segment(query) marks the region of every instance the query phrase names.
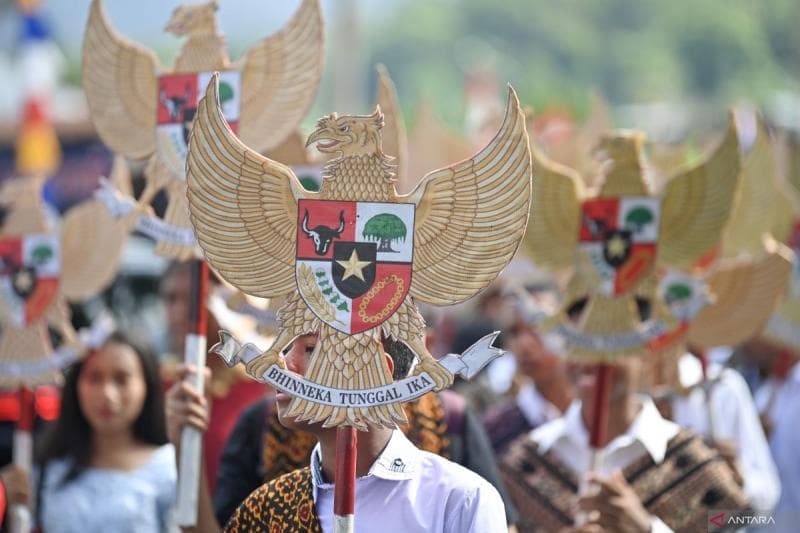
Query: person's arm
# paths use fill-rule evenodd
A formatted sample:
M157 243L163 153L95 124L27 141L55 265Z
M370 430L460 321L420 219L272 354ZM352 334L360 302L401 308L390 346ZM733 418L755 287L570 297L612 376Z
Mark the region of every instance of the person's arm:
M4 519L11 506L16 504L23 505L29 505L31 500L30 481L30 477L28 473L19 466L12 463L0 469L0 527L4 523Z
M226 443L221 456L213 501L214 513L219 524L226 524L237 508L247 497L263 483L263 474L261 466L261 457L263 433L269 406L268 400L262 400L246 409L238 419Z
M196 371L193 367L180 366L178 370L178 380L171 386L166 395L166 413L168 436L176 451L176 459L181 456L179 449L182 429L186 425L192 426L201 432L205 432L208 426L209 414L208 400L194 387L184 379ZM197 526L193 528L181 528L184 532L203 533L219 533L221 529L214 515L203 461L200 462L201 473L198 503L198 513ZM210 376L209 369L205 369L206 381ZM207 385L204 390L210 390Z
M596 531L616 531L634 533L672 533L673 530L658 517L649 513L640 500L640 498L617 469L608 479L594 474L589 474L590 483L596 485L597 490L580 498L579 503L579 508L587 513L588 519L586 523L573 529L566 529L574 533L588 533Z

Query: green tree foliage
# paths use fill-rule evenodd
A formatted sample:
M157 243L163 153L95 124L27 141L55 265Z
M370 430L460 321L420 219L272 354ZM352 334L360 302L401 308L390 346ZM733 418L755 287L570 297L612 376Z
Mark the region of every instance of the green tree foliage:
M667 289L667 294L665 295L665 299L668 304L678 301L684 300L690 297L692 293L691 289L688 285L684 284L671 284Z
M224 81L220 81L219 86L219 99L223 104L233 99L234 95L233 89L230 84Z
M53 251L50 246L43 245L35 248L32 252L32 257L35 263L40 264L45 263L51 259L53 255Z
M644 2L637 0L576 1L512 0L491 3L484 0L410 0L395 3L383 22L371 25L372 56L369 61L386 63L407 106L423 95L433 101L444 119L459 124L463 113L463 74L475 65L493 64L500 82L510 81L518 90L522 100L536 109L559 104L575 109L579 116L588 109L590 91L597 90L613 104L647 101L699 101L717 106L719 113L739 97L759 101L778 89L800 90L800 4L795 0L772 0L766 3L749 0L675 0L668 2Z
M625 219L626 224L632 226L638 232L647 224L653 221L653 214L649 208L639 206L633 209L628 213Z
M306 190L311 191L319 191L320 187L319 183L317 181L313 176L309 175L302 175L298 177L301 184Z
M378 252L395 252L391 248L391 243L400 240L405 240L407 233L407 228L401 219L395 215L390 213L383 213L373 217L366 223L362 234L364 238L372 240L379 241Z

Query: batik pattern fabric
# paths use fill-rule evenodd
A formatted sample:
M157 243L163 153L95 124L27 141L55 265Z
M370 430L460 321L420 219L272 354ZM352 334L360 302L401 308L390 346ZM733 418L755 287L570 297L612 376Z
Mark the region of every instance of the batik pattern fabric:
M322 533L319 518L317 514L313 497L313 485L310 467L305 467L283 475L263 485L251 494L236 510L224 529L225 533L282 533L286 532L307 533Z
M659 518L677 533L703 531L707 530L709 513L716 510L743 511L749 507L740 487L736 483L729 467L718 453L705 445L700 438L682 429L669 443L664 460L657 465L649 454L644 455L623 469L623 476L633 488L648 511ZM514 442L500 462L501 472L520 515L519 529L521 533L533 531L555 532L572 526L578 509L579 478L557 457L553 450L541 453L536 442L526 435Z
M315 437L309 433L284 427L278 419L277 412L272 405L267 411L267 427L264 433L263 462L266 482L307 465L313 448L317 441ZM436 393L428 393L417 400L403 405L409 423L401 428L408 438L418 449L426 451L448 458L449 440L446 436L448 425L442 400Z

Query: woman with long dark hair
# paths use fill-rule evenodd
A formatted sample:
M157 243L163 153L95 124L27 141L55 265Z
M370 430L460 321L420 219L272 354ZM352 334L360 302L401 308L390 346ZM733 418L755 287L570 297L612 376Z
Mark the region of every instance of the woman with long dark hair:
M43 470L39 478L38 518L46 533L102 531L129 532L158 532L172 529L170 516L175 497L176 473L174 449L168 442L165 425L163 397L156 358L121 334L115 333L98 349L66 372L60 417L49 430L38 453L38 463Z

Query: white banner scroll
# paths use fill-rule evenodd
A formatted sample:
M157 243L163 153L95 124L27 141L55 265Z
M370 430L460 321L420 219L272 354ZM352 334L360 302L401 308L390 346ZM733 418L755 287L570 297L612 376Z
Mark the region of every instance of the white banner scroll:
M263 380L277 389L312 402L337 407L367 407L413 400L434 389L435 383L427 371L383 386L369 389L340 389L322 386L277 365L271 365L263 375ZM497 331L483 337L469 348L462 355L448 354L437 362L453 375L460 374L466 379L470 379L492 360L505 352L491 345L499 334ZM210 351L221 356L230 367L240 363L247 364L263 352L251 343L242 345L225 331L220 331L221 342L212 347Z
M192 229L175 226L168 224L161 219L151 214L144 212L137 217L134 228L157 241L173 243L177 245L188 246L196 244L196 240ZM102 202L115 218L121 218L127 215L138 206L132 198L121 195L106 179L100 179L100 187L95 193L95 198Z

